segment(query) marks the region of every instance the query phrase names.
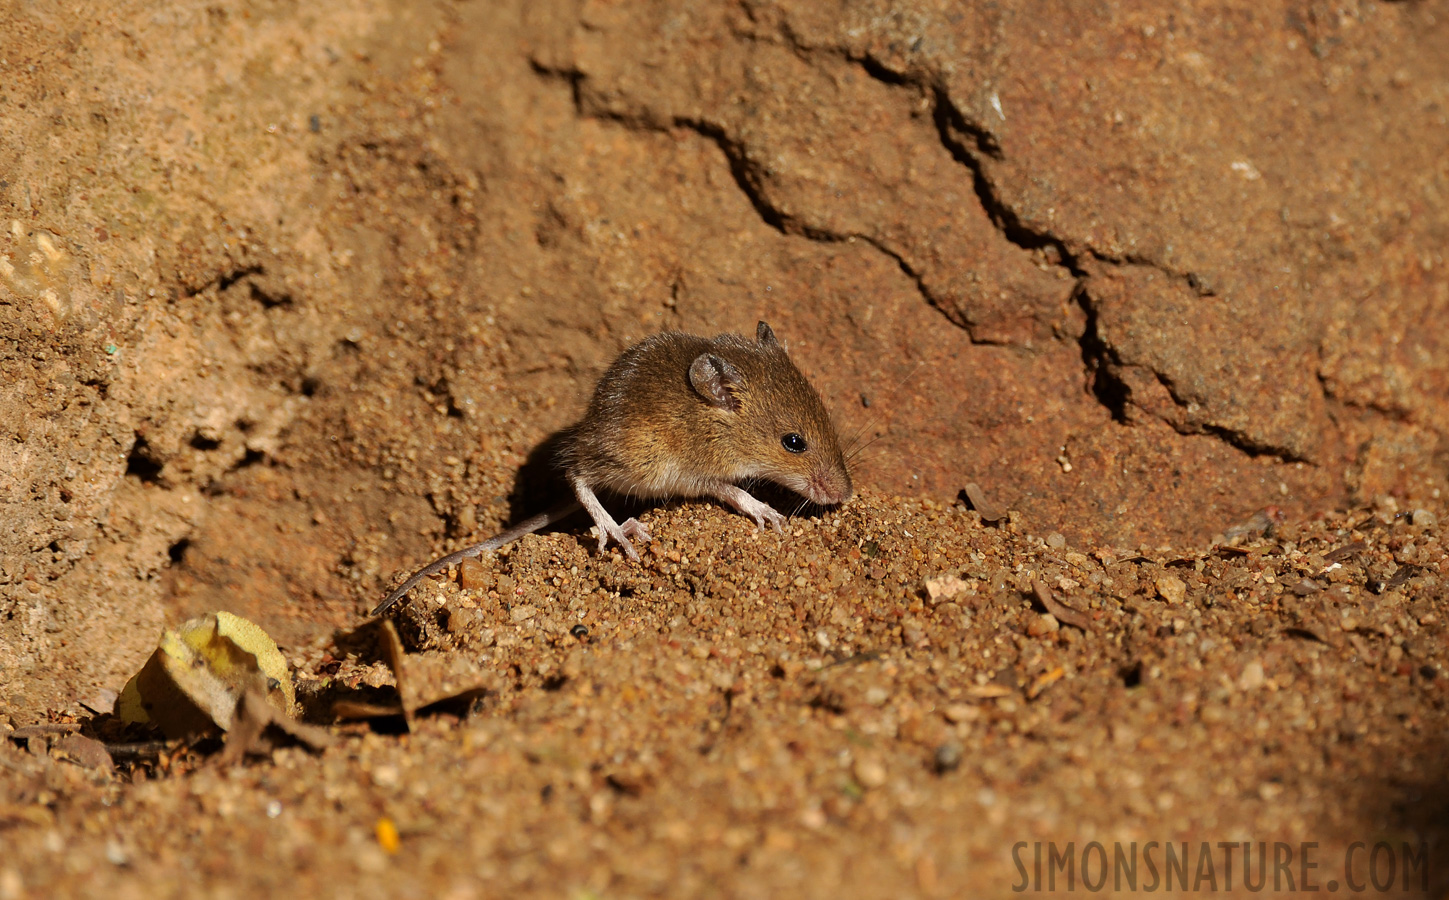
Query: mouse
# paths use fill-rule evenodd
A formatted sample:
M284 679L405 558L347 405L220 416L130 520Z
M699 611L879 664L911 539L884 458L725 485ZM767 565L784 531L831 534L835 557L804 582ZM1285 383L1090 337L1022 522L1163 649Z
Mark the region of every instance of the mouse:
M725 502L763 528L782 530L786 517L741 486L767 480L826 508L847 502L853 494L852 481L836 430L817 391L797 368L768 324L760 321L753 340L731 332L708 338L680 332L660 332L625 349L600 378L584 416L560 435L557 458L575 499L525 520L493 538L446 555L412 574L371 612L375 616L384 613L424 578L542 529L582 508L597 525L600 554L615 542L631 561L640 559L635 545L651 539L648 527L633 518L617 523L599 500L599 493L640 499L713 498Z

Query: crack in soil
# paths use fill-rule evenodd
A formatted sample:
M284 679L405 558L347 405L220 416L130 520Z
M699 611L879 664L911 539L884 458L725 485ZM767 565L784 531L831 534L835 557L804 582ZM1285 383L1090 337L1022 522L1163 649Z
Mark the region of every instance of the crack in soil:
M953 103L943 85L926 83L924 78L897 72L868 56L853 56L843 51L796 47L797 51L811 54L832 53L860 67L869 77L893 87L915 87L930 97L932 118L942 145L956 162L971 172L973 188L983 212L1005 240L1026 252L1045 251L1077 281L1072 294L1085 316L1084 333L1078 340L1089 392L1110 414L1114 422L1126 424L1132 390L1116 371L1125 364L1117 350L1100 336L1098 305L1090 292L1090 276L1080 262L1082 255L1113 266L1150 268L1184 284L1198 297L1217 296L1197 273L1179 271L1150 259L1135 256L1117 257L1087 246L1074 253L1064 238L1027 226L986 177L979 154L1001 160L1003 152L989 129L973 122ZM533 60L532 69L541 77L566 81L570 87L575 108L581 116L615 123L630 129L663 132L675 127L691 130L720 147L735 182L763 222L782 233L825 243L862 242L894 260L928 304L945 314L945 308L907 257L877 238L864 234L836 232L809 224L771 204L746 149L722 124L705 119L677 116L662 120L600 108L588 100L581 87L587 76L581 70L550 67ZM1153 414L1179 434L1209 434L1250 456L1271 456L1285 463L1312 461L1293 451L1219 424L1181 422ZM1175 404L1186 410L1191 405L1174 389L1171 377L1149 366L1141 365L1159 379ZM978 338L969 323L960 326L974 345L998 345L1002 342Z

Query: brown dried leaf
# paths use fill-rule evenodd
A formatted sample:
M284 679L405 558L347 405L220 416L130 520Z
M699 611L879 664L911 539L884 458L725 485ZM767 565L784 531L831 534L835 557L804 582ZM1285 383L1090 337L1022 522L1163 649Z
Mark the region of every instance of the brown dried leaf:
M1325 560L1329 562L1339 562L1352 556L1362 551L1368 547L1365 541L1357 541L1339 548L1331 552L1325 556Z
M296 721L276 708L259 690L247 690L239 700L232 718L232 726L226 734L226 742L217 762L223 766L238 763L248 754L261 755L271 752L279 743L268 735L269 726L312 750L321 750L331 745L335 739L326 729Z
M105 745L100 741L78 734L67 734L58 739L54 744L52 750L65 758L84 767L109 772L114 771L114 762Z
M984 522L997 522L1007 517L1007 511L993 503L988 499L983 489L977 484L973 482L965 485L962 491L972 508L976 510Z
M80 725L75 723L46 723L17 728L7 736L14 740L23 740L32 738L75 733L80 730Z
M1088 631L1092 620L1085 614L1063 604L1056 600L1051 591L1040 578L1033 581L1033 592L1035 597L1045 610L1063 624L1070 625L1084 631Z

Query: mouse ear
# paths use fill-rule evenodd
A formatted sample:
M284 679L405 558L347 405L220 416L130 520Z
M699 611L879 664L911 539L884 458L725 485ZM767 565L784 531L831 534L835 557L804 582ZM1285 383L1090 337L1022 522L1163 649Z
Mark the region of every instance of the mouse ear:
M737 411L740 405L732 390L743 384L743 376L732 364L718 356L707 352L698 356L691 365L689 371L690 382L696 392L712 406L730 411Z
M763 346L779 346L778 341L771 327L765 321L759 321L757 325L757 339Z

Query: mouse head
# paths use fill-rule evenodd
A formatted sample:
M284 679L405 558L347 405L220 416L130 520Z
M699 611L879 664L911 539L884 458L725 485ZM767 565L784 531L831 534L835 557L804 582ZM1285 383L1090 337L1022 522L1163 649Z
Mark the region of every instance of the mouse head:
M689 380L694 390L710 406L720 411L729 421L728 431L738 463L735 479L762 478L779 484L820 505L836 505L849 499L854 491L837 435L818 393L793 364L767 323L759 321L754 344L740 338L698 355L689 368Z

